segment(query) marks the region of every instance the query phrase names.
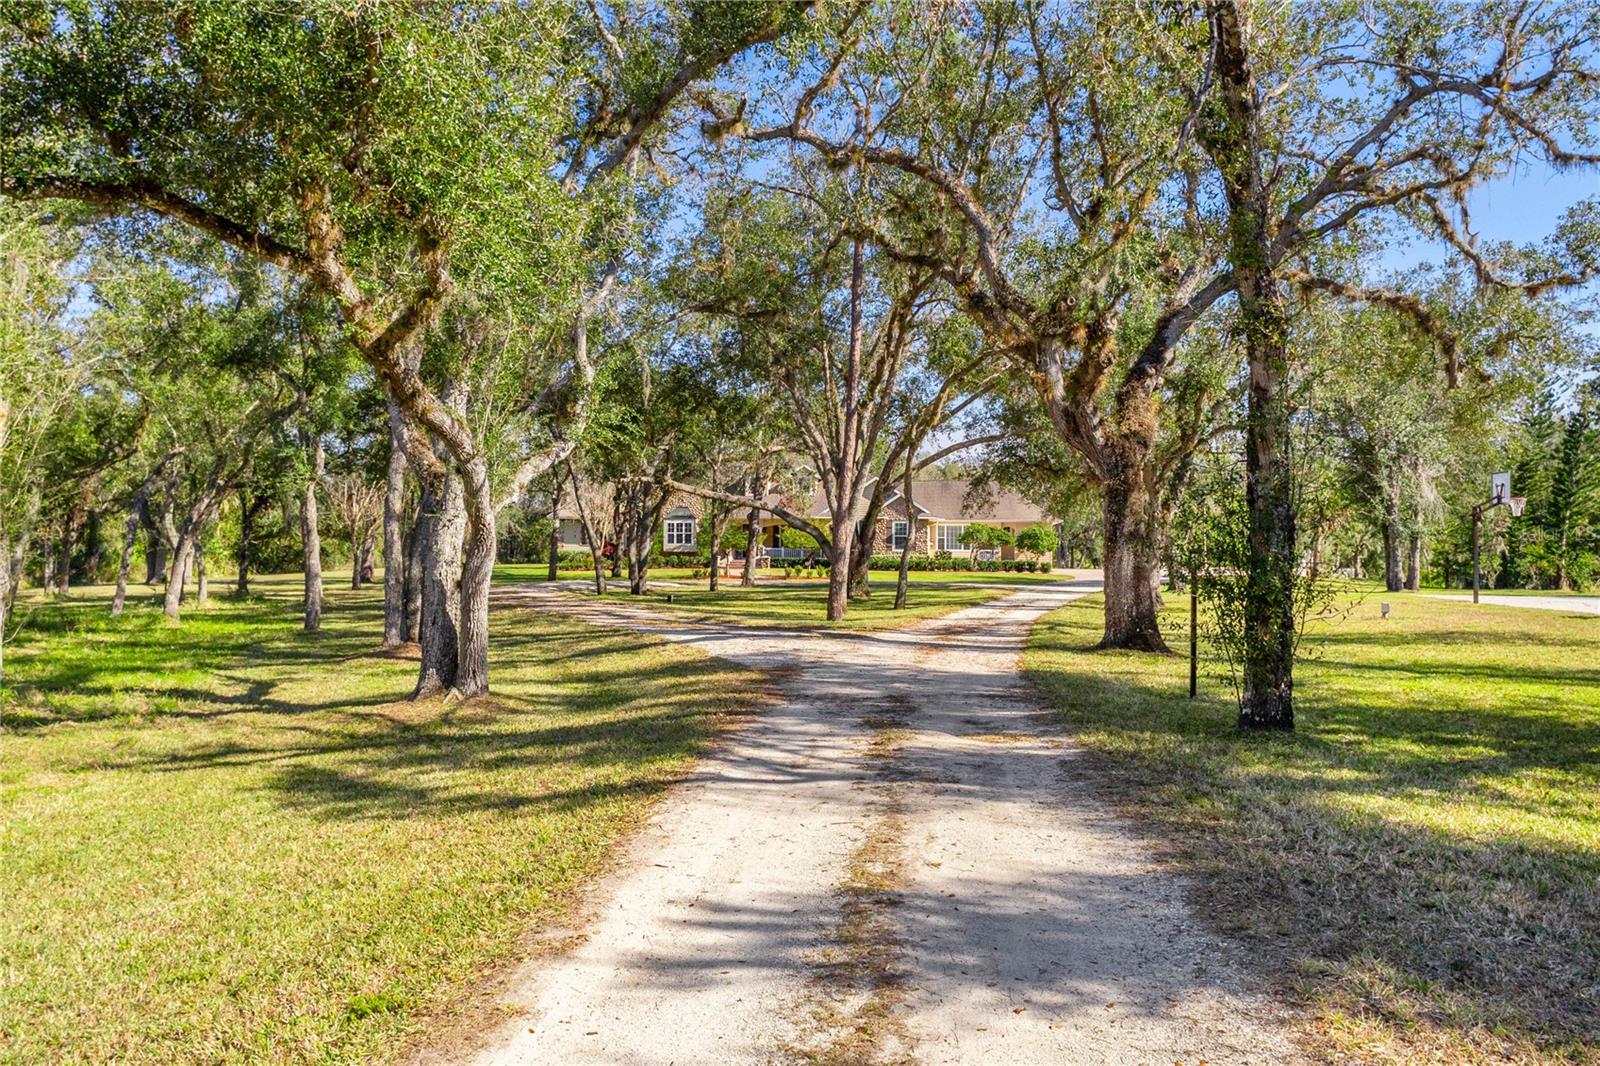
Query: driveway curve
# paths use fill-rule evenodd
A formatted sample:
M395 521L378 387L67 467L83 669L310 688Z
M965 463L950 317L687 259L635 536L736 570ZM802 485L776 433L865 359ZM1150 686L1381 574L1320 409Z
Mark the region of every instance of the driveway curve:
M661 805L596 894L575 944L522 967L508 996L521 1012L464 1059L486 1064L847 1062L852 1063L1262 1063L1294 1060L1285 1020L1223 943L1206 932L1185 903L1184 885L1092 793L1077 748L1043 716L1017 669L1026 634L1042 615L1099 586L1053 582L893 632L782 631L690 622L623 604L525 585L498 591L499 604L557 611L698 646L709 653L773 672L780 698L719 745Z

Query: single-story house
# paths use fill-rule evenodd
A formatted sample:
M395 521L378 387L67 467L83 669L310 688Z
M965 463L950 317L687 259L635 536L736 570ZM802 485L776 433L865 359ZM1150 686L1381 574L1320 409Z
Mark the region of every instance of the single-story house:
M701 551L699 522L705 513L705 501L701 497L681 492L675 492L670 495L662 513L662 534L663 552L667 554L695 554ZM558 551L588 551L589 545L584 526L570 497L564 496L556 512Z
M986 524L1014 534L1033 526L1054 524L1042 509L1017 493L990 485L974 493L970 481L962 479L914 479L909 516L900 488L893 489L888 495L871 532L874 553L898 553L910 539L912 554L923 555L945 552L960 556L973 552L960 542L968 524ZM781 550L782 521L763 515L762 543L774 557L796 552ZM804 513L809 520L824 522L830 517L825 498L819 488ZM1000 559L1037 557L1008 546L999 549ZM859 522L865 517L866 499L859 501L853 516Z
M1032 526L1053 524L1042 509L1017 493L992 486L973 492L970 481L958 479L915 479L909 516L899 488L890 493L871 532L874 553L898 553L910 538L913 554L925 555L944 551L959 556L972 553L959 540L969 524L980 523L997 527L1014 534ZM705 512L705 501L690 494L674 493L662 512L662 545L666 554L692 554L702 551L700 521ZM787 524L767 513L762 514L760 541L768 558L800 557L805 550L783 547L782 532ZM564 503L557 513L560 550L585 550L587 546L582 525L570 503ZM821 525L830 519L825 497L819 487L802 509L774 496L769 502L781 502ZM1006 545L998 551L1001 559L1040 558ZM858 522L864 517L867 501L859 500L854 516ZM743 522L743 513L731 517L733 523Z

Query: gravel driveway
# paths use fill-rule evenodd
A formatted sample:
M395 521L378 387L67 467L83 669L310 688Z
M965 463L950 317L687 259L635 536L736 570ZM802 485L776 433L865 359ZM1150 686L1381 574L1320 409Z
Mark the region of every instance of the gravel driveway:
M1095 583L1029 586L1003 598L897 631L867 634L790 632L698 623L529 585L498 591L497 602L563 612L696 645L709 653L774 672L781 698L724 741L661 806L600 889L572 947L524 965L507 997L520 1013L463 1059L484 1063L758 1063L815 1060L856 1063L1234 1063L1292 1061L1285 1020L1188 909L1182 883L1090 791L1075 747L1041 716L1017 665L1027 630L1045 613L1098 587Z

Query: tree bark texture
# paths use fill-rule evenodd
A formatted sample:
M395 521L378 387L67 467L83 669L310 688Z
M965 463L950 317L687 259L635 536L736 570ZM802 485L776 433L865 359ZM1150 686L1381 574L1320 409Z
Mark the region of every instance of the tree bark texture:
M1102 519L1105 608L1101 648L1170 653L1159 629L1159 541L1150 486L1141 469L1120 468L1103 485Z
M908 448L902 478L902 501L906 517L907 535L901 550L897 578L894 608L899 611L907 606L909 579L909 560L916 537L913 485L914 474L913 449Z
M432 523L427 519L434 507L434 497L429 487L431 480L424 478L419 480L417 510L406 538L404 593L404 642L417 644L420 640L422 605L422 591L424 584L424 559L428 551L428 539Z
M741 587L755 587L755 562L761 534L760 511L754 507L747 512L746 525L746 547L740 581Z
M1403 534L1400 521L1397 502L1391 497L1386 497L1383 527L1383 535L1385 566L1385 586L1387 591L1396 592L1402 590L1403 582L1401 554Z
M389 451L384 502L383 532L384 542L384 624L382 646L388 650L397 647L406 641L406 559L404 522L406 462L404 451L403 413L391 397L388 402L389 436Z
M115 591L111 607L111 617L119 617L125 607L127 583L130 574L133 549L139 529L141 513L144 507L148 489L148 481L137 490L124 525L124 532Z
M309 473L303 489L300 517L303 551L304 585L304 631L313 632L320 630L323 606L323 585L318 506L316 491L324 470L324 447L320 434L313 434L313 439L307 442Z
M462 483L466 516L462 567L460 574L460 617L457 673L453 687L465 699L489 692L489 597L493 567L497 551L497 530L487 461L480 456L463 470Z
M420 534L417 549L421 571L421 599L418 639L421 649L419 676L412 698L423 698L453 689L458 665L461 563L466 527L466 514L460 477L448 470L423 497L429 510L418 517Z
M1249 547L1244 606L1244 638L1240 726L1249 729L1293 729L1292 672L1295 634L1296 510L1291 460L1287 306L1271 263L1272 205L1249 41L1249 14L1240 0L1209 0L1220 94L1202 125L1201 139L1220 173L1229 210L1229 258L1238 299L1238 316L1248 364L1248 405L1245 441Z
M585 539L588 543L594 574L594 587L597 596L604 596L607 590L605 569L606 561L603 555L603 547L599 542L594 525L583 499L575 468L570 461L565 465L572 485L575 508L585 533Z
M186 523L178 532L177 540L171 555L163 603L163 610L166 616L175 620L179 618L185 583L192 562L193 540L193 533Z

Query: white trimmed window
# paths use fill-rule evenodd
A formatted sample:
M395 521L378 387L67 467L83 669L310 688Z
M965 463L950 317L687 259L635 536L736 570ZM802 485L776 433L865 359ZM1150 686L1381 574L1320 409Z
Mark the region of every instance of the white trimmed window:
M891 528L891 542L892 550L897 551L903 550L907 542L909 535L908 521L894 521Z
M961 538L966 528L966 524L942 524L938 527L937 536L937 549L943 551L949 551L953 552L963 550Z
M692 518L669 518L664 522L663 537L664 547L669 549L676 548L691 548L695 546L697 522Z

